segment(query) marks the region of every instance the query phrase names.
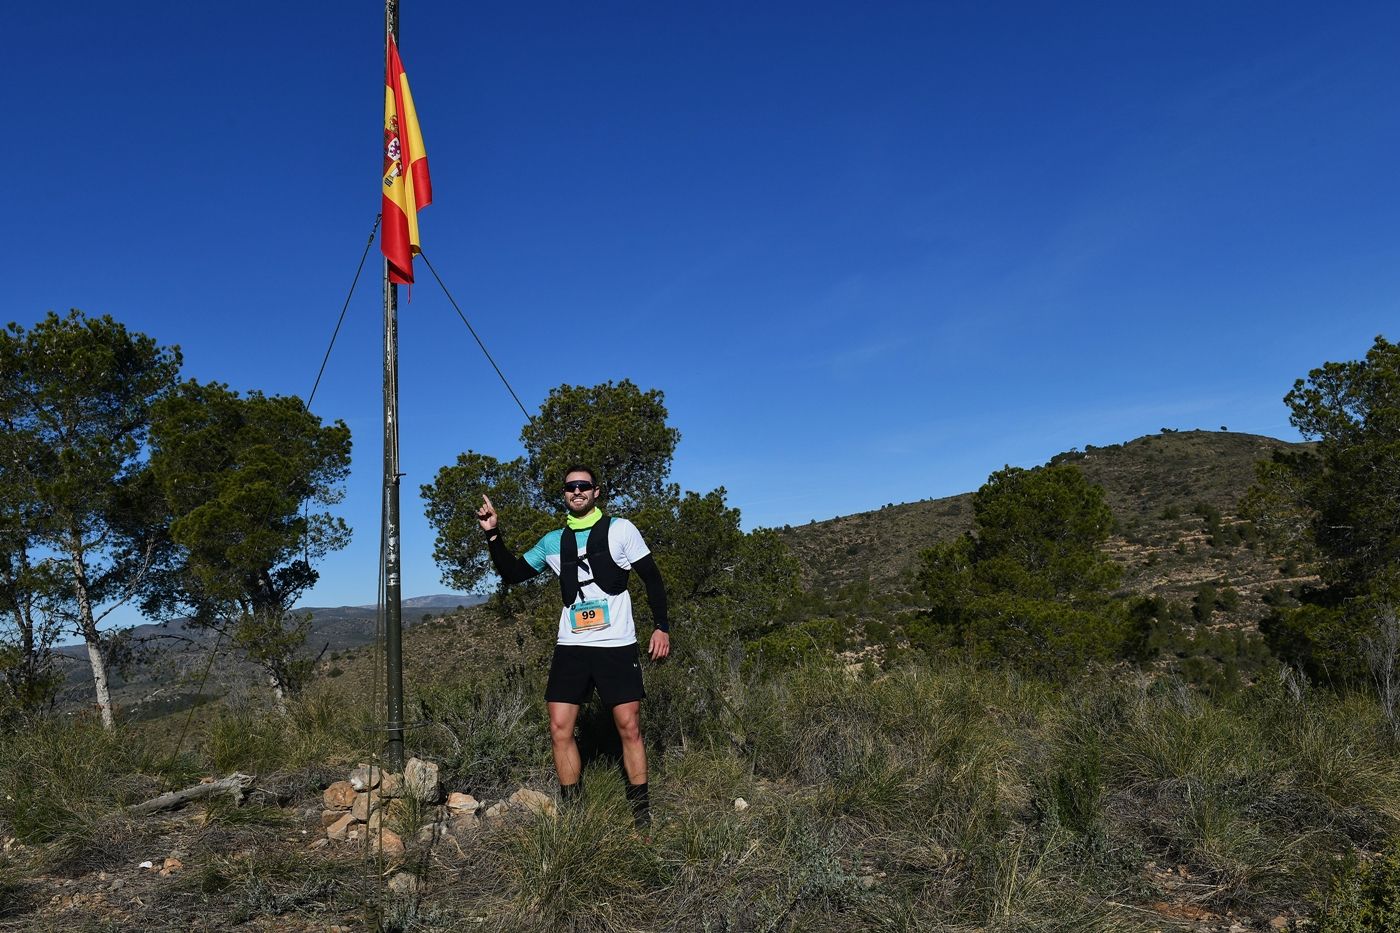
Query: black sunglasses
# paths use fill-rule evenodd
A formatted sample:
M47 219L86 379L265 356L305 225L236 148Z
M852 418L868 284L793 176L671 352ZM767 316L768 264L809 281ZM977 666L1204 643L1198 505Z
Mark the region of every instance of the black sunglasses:
M589 491L596 488L594 483L587 481L570 481L565 483L563 488L566 492L583 491Z

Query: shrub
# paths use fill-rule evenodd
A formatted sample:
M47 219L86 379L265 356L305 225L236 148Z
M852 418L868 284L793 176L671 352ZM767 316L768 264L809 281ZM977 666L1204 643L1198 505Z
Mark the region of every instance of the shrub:
M1353 861L1334 881L1318 918L1318 933L1386 933L1400 929L1400 841L1396 841L1378 860L1368 865Z
M625 803L615 795L604 799L595 791L591 791L588 807L567 810L555 819L541 819L505 827L500 833L499 870L505 891L512 899L520 920L542 929L598 929L622 921L626 928L636 928L624 918L635 918L645 902L645 892L656 886L660 870L655 856L637 836L619 830L631 821ZM605 781L590 781L591 787L605 787ZM606 890L608 897L597 897L598 892Z
M425 724L419 735L425 754L438 760L447 773L454 774L459 783L474 793L495 792L525 779L533 770L547 765L550 745L541 679L537 673L516 667L497 679L481 682L448 684L429 687L418 696L417 705Z
M750 643L747 649L749 657L756 663L760 658L765 668L774 670L793 667L833 656L847 647L847 628L840 621L829 618L817 618L784 627L761 637Z
M1369 614L1365 605L1357 601L1347 605L1328 605L1306 603L1295 608L1278 607L1261 621L1259 627L1269 647L1278 657L1303 669L1311 679L1338 685L1366 683L1369 673L1364 664L1361 640L1368 629Z
M1197 589L1196 594L1193 600L1192 611L1195 619L1198 623L1205 624L1209 623L1217 601L1217 590L1212 584L1202 584Z
M244 704L223 706L203 728L202 751L214 769L221 771L239 770L257 774L301 768L335 756L348 757L357 753L364 734L358 727L362 722L347 725L343 720L345 711L332 695L318 693L302 696L290 704L286 716L263 708ZM351 709L352 714L367 715L367 711Z
M1051 601L1002 596L978 599L974 618L964 631L965 646L971 658L979 662L995 665L1008 663L1023 671L1046 677L1061 677L1082 668L1089 662L1105 662L1115 657L1124 645L1128 629L1125 615L1116 604L1087 610Z

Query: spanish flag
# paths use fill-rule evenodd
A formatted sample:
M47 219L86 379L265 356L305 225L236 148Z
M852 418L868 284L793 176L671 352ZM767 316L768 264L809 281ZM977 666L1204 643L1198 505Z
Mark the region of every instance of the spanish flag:
M390 35L387 42L384 126L384 146L382 205L382 250L387 260L389 281L396 284L413 283L412 256L420 252L417 211L431 204L431 186L425 149L407 79L394 39Z

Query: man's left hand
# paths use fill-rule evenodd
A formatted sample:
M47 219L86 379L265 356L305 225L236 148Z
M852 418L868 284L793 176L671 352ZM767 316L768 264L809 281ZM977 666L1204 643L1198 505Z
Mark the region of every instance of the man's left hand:
M660 660L668 656L670 652L670 645L669 634L659 630L653 631L650 641L649 650L650 658L654 661Z

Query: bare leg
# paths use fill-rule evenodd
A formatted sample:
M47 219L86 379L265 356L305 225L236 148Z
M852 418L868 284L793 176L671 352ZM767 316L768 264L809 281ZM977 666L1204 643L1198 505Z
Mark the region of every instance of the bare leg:
M558 779L561 785L574 785L580 780L581 766L580 755L574 736L575 723L580 709L579 705L559 702L547 702L553 754Z
M647 783L647 769L645 748L640 729L640 701L633 701L615 706L611 709L621 742L624 766L630 783L636 785Z

